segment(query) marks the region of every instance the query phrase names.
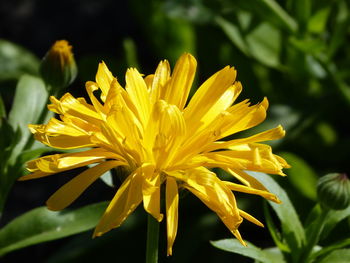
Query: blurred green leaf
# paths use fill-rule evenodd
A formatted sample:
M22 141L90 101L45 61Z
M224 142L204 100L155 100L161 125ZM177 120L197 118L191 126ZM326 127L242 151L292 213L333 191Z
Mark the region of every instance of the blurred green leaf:
M326 50L326 47L324 43L321 39L313 38L307 38L301 39L294 37L290 37L289 40L290 44L291 44L296 48L301 51L307 54L312 54L316 55Z
M246 36L246 41L248 45L251 55L259 61L265 65L272 67L280 67L281 38L280 32L275 28L267 23L262 23L256 27L250 32Z
M246 43L240 31L238 26L219 16L216 16L214 20L217 25L222 29L227 36L238 49L247 56L251 55L250 54Z
M5 107L1 94L0 95L0 125L1 127L2 119L2 118L6 117L6 111Z
M318 34L324 32L329 15L331 10L330 7L327 7L320 10L319 10L313 15L312 16L308 22L307 28L309 32Z
M317 174L315 172L311 166L301 158L295 154L287 152L283 152L278 154L285 159L292 167L286 171L289 180L298 192L299 191L303 196L315 201L317 197L316 190L316 186L318 178Z
M152 0L146 5L140 5L139 1L133 0L129 2L136 19L138 20L146 39L150 43L141 43L144 45L150 44L156 54L162 58L167 58L170 62L175 61L185 52L195 53L195 32L193 24L183 19L171 17L165 12L164 1ZM146 17L145 14L149 14Z
M286 262L283 255L281 251L278 247L270 247L272 248L267 248L262 250L267 253L270 259L271 257L272 261L273 262L277 262L284 263Z
M21 133L21 139L16 146L12 154L12 158L11 163L14 162L18 155L23 149L28 140L31 135L28 128L28 124L36 124L39 120L47 102L48 96L45 86L43 82L40 78L28 75L23 75L20 79L17 85L15 96L12 108L9 114L9 123L16 129L20 129Z
M272 15L275 17L276 21L279 21L285 28L289 29L290 32L296 32L298 27L297 23L294 20L276 1L272 0L260 0L262 6L266 7L266 11L267 10L271 11L266 14L267 16Z
M107 202L104 202L90 205L74 210L67 210L59 212L50 211L45 207L40 207L32 210L16 218L0 230L0 256L17 249L36 244L69 236L92 229L97 223L100 217L107 206Z
M350 205L349 207L343 210L333 211L330 213L329 214L325 222L324 228L321 236L321 240L325 239L337 224L341 221L348 217L350 217Z
M269 253L257 247L252 244L247 242L248 247L244 247L237 239L222 239L224 240L212 241L210 242L213 246L222 250L230 252L239 254L259 261L259 262L266 263L280 263L284 261L276 260L276 258L270 257Z
M333 145L337 140L337 132L334 128L333 126L326 122L321 121L321 122L318 123L316 129L318 133L321 137L323 141L326 145Z
M294 18L290 15L274 0L253 0L249 1L243 0L231 1L236 5L237 5L243 9L250 11L251 13L259 15L262 19L264 21L268 22L273 25L277 29L282 29L288 31L288 33L296 33L298 29L298 25Z
M339 0L341 1L337 1L337 10L335 19L335 23L333 27L332 36L330 39L329 49L328 47L327 52L328 59L329 61L333 57L340 47L343 46L344 41L346 40L346 36L349 28L350 20L350 16L349 9L345 1Z
M127 38L123 40L123 45L125 53L126 59L126 60L128 67L134 67L140 69L137 57L137 48L134 41L130 38Z
M311 14L312 4L312 0L293 0L295 17L299 24L304 29L309 18Z
M346 263L350 262L350 249L340 249L332 252L321 260L320 259L319 263Z
M38 69L39 61L32 53L25 49L9 41L0 38L0 80L3 80L17 78L26 73L33 74L37 74Z
M213 14L209 7L204 6L201 0L192 0L188 1L188 0L183 1L175 0L169 0L164 2L164 9L168 16L172 18L176 18L185 19L192 22L202 24L206 23L211 21Z
M317 258L324 255L329 253L335 250L344 248L345 247L350 245L350 238L346 238L346 239L341 240L328 246L324 247L320 250L312 255L312 258Z
M278 217L282 224L282 229L283 235L292 251L299 249L305 242L305 234L304 229L299 219L298 215L287 194L274 180L271 176L262 173L254 172L249 171L248 173L262 183L268 190L276 195L282 202L282 204L277 204L273 202L268 201L276 213Z

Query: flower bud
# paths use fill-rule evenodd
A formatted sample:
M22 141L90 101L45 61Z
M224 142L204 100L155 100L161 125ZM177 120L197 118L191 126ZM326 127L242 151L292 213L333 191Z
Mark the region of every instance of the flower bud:
M317 186L317 191L319 202L323 205L331 209L337 210L341 210L347 208L350 204L350 181L348 177L345 173L332 173L324 176L319 179Z
M77 68L72 51L72 48L66 40L59 40L52 46L43 59L40 66L40 73L48 88L52 92L58 92L65 88L73 82L76 77L77 73Z

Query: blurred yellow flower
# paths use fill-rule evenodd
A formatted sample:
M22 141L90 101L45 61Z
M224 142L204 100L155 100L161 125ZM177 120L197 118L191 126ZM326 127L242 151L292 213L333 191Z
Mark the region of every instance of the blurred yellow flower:
M258 220L238 208L233 191L259 195L269 200L279 202L278 198L244 170L249 170L284 175L281 169L289 166L281 157L272 153L271 147L259 142L281 138L285 133L281 126L249 137L222 141L225 137L250 128L259 124L265 119L268 102L266 98L260 103L251 106L248 100L232 105L242 90L241 84L235 80L237 71L228 66L217 72L202 84L190 100L188 98L196 70L196 59L189 54L183 54L177 62L171 75L169 63L165 60L160 62L154 74L143 77L134 67L126 71L126 88L122 88L103 62L99 66L95 82L86 82L86 89L92 104L81 98L75 98L68 92L59 100L52 96L49 109L60 115L60 120L53 118L45 125L28 125L37 140L49 146L60 149L92 148L79 152L50 155L28 162L27 167L31 174L22 177L21 180L39 178L63 171L96 163L94 167L87 169L63 186L48 199L47 205L50 210L61 210L69 205L91 184L107 171L118 166L124 166L130 173L116 193L95 229L94 236L99 236L108 231L121 225L126 218L142 201L145 210L160 222L163 217L160 207L160 193L161 185L165 184L165 198L168 248L167 253L171 255L178 224L179 189L187 189L218 215L222 221L233 234L243 244L238 228L244 218L258 225L263 226ZM209 168L219 167L228 172L242 184L221 180Z

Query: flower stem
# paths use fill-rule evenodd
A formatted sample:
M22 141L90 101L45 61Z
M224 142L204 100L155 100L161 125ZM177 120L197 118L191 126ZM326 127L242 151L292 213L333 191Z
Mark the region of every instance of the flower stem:
M158 251L159 231L159 223L152 215L148 214L148 218L147 237L146 258L146 263L158 263Z

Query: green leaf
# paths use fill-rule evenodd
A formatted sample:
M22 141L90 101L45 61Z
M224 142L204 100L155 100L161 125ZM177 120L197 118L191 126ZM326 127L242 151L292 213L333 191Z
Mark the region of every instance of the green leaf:
M283 235L292 251L296 249L300 249L305 242L305 234L304 229L299 219L298 215L289 198L286 192L275 182L271 176L262 173L254 172L249 171L248 173L262 183L268 190L276 195L282 202L282 204L277 204L273 202L269 201L269 203L273 208L282 224L282 229Z
M261 4L264 8L267 11L266 16L273 16L276 20L277 21L291 32L296 32L298 28L298 26L295 20L274 0L260 0Z
M319 10L312 16L308 22L307 28L309 32L318 34L324 32L326 25L330 12L330 7L327 7L320 10Z
M103 202L91 205L90 205L74 210L67 210L59 212L50 211L45 207L40 207L32 210L16 218L0 230L0 256L4 255L9 252L28 246L73 235L94 228L100 217L107 206L107 202Z
M326 48L325 44L321 39L313 38L310 37L301 39L299 38L294 37L290 37L289 39L289 43L294 47L303 52L307 54L317 55L326 50Z
M302 159L296 155L292 153L287 152L283 152L278 154L285 159L292 167L286 171L289 180L295 188L298 191L304 196L312 200L316 200L317 196L316 191L316 186L318 178L317 174L315 172L309 164Z
M12 154L12 158L11 162L15 162L15 160L20 152L22 151L31 135L27 126L32 123L36 124L39 120L43 111L46 107L48 96L45 86L43 82L40 78L28 75L23 75L20 79L17 85L15 96L12 108L9 114L9 121L14 129L20 129L21 133L21 140L19 141Z
M321 240L325 239L328 235L338 223L348 217L350 217L350 205L349 207L343 210L334 211L336 210L334 210L330 213L329 214L326 220L324 228L321 236Z
M247 243L248 247L244 247L237 239L222 239L224 240L212 241L210 242L213 246L222 250L230 252L239 254L259 261L259 262L266 263L279 263L282 261L276 260L276 259L269 256L269 253L257 247L250 243Z
M249 50L252 56L262 63L267 66L274 67L280 67L280 54L282 41L280 32L274 27L267 23L262 23L256 27L250 32L246 36L246 41L249 47Z
M0 39L0 80L3 80L17 78L26 73L33 74L37 74L38 67L39 61L32 53L25 49L13 43L3 39Z
M217 16L214 20L217 25L222 29L227 36L238 49L247 56L250 56L250 53L246 43L240 31L238 26L224 19L223 17Z
M274 242L280 251L288 252L289 253L290 252L290 248L284 243L283 242L281 234L278 230L274 223L268 207L267 206L266 202L264 202L264 213L267 226L271 236Z
M283 255L281 251L278 247L270 247L272 248L267 248L262 250L267 253L269 257L272 261L273 262L277 262L286 263L286 262Z
M332 252L321 260L319 263L346 263L350 262L350 249L340 249Z
M350 245L350 238L347 238L342 240L332 244L332 245L325 247L324 247L320 250L312 255L312 258L317 258L324 255L329 253L335 250L337 250L345 247Z
M275 0L253 0L249 1L243 0L232 1L235 5L231 4L234 8L236 4L241 8L251 12L255 15L259 15L262 20L268 22L276 28L288 31L288 33L296 33L298 29L298 25L294 18L287 13Z

